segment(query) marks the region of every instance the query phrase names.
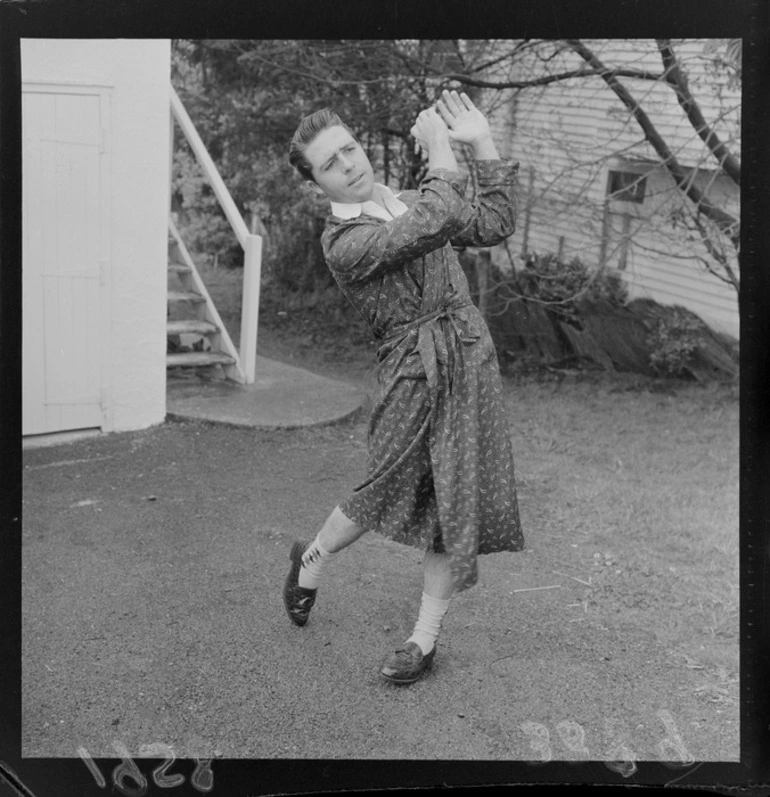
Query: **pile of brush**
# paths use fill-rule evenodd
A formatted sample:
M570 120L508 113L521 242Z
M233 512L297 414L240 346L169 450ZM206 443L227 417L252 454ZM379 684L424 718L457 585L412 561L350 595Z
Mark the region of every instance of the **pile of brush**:
M482 253L467 250L460 255L473 296L486 318L499 352L509 359L536 360L548 365L567 363L660 376L691 377L703 382L713 380L734 381L739 374L737 342L715 332L696 314L680 306L663 305L649 299L628 300L626 288L619 273L590 271L577 259L564 264L554 256L532 256L515 275L507 276L496 270Z

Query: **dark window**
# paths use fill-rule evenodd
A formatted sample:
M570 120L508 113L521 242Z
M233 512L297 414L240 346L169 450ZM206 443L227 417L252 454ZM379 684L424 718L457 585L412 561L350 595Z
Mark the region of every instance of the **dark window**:
M618 171L611 170L609 173L608 188L608 192L614 200L638 203L643 203L644 199L646 183L646 176L634 172Z

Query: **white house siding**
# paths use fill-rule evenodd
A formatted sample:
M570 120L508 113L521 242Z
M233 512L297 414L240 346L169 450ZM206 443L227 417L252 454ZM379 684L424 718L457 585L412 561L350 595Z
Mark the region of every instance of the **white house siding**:
M164 421L166 408L165 373L166 274L169 189L169 108L170 42L166 40L96 40L30 39L22 41L22 90L25 98L59 97L58 108L65 108L62 118L53 125L65 126L78 105L71 102L71 97L98 98L101 117L99 136L103 177L100 202L109 205L101 208L98 233L93 233L101 252L100 297L108 306L96 328L92 318L86 335L99 337L102 348L100 429L114 431L144 428ZM26 184L24 231L25 251L35 251L27 243L41 236L50 238L51 223L31 210L40 204L43 185L29 175ZM39 125L52 123L31 114L22 117L25 139L41 139ZM29 316L39 311L39 299L30 288L24 298L24 313ZM27 364L26 373L37 371L37 378L23 381L23 391L38 391L45 376ZM60 205L47 208L47 213L64 220L69 208ZM62 250L49 252L46 268L62 259ZM27 108L37 107L34 101L25 103ZM65 370L70 366L66 361L58 365Z
M493 129L504 155L521 162L519 227L508 248L516 254L560 252L564 258L578 257L588 265L599 265L604 250L609 265L617 267L619 250L602 244L608 168L647 171L658 159L635 120L601 78L591 76L524 90L511 97L494 116ZM690 308L719 330L738 337L738 310L735 290L707 272L697 259L688 256L695 252L705 255L702 244L688 240L651 212L667 204L673 182L659 169L648 176L646 204L613 203L612 210L631 213L634 228L640 230L628 247L625 274L632 298L640 295ZM619 79L640 102L683 167L703 169L699 181L714 180L717 164L684 115L671 88L652 81L623 77ZM710 57L706 40L674 41L675 49L688 74L690 87L708 121L716 120L714 127L736 156L740 156L740 96L737 90L715 83L706 66ZM585 41L607 66L621 65L661 73L662 63L654 40ZM709 195L733 212L739 213L737 191L724 178ZM549 66L552 71L584 66L584 62L571 51ZM496 259L504 264L507 254L498 248ZM533 75L522 68L520 79Z

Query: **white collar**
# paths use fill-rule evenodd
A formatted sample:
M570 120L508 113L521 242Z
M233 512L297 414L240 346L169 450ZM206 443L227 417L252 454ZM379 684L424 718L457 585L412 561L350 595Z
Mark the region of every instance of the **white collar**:
M375 188L380 191L380 196L387 210L371 199L362 203L343 203L331 202L331 210L334 216L347 220L358 217L364 213L388 221L402 214L408 210L407 206L385 185L376 183Z

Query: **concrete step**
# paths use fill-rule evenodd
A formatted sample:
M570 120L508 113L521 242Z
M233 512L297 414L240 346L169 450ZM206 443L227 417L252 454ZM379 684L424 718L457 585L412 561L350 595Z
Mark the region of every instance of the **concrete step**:
M206 335L218 332L217 326L207 321L191 319L185 320L175 320L167 322L167 335L193 334Z
M234 363L234 359L228 355L220 352L185 352L185 353L166 354L166 363L167 367L194 367L218 364L226 365Z

